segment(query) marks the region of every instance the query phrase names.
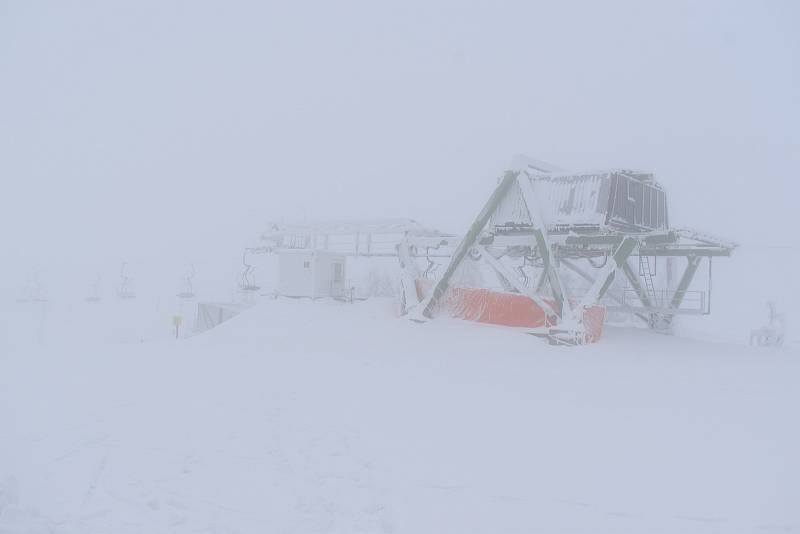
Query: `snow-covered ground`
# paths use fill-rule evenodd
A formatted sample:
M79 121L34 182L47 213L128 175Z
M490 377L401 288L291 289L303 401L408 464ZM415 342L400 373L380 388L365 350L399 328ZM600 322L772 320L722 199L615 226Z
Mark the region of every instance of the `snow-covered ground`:
M7 333L0 360L0 532L113 533L201 532L411 532L800 532L800 432L797 421L800 392L800 351L795 344L774 351L655 335L638 329L608 328L602 343L579 348L552 347L512 329L443 319L420 325L396 318L394 301L377 299L354 304L261 298L252 309L208 333L177 341L170 338L165 318L147 339L123 328L108 329L109 309L144 307L143 303L110 303L82 306L93 314L87 322L76 316L63 334L23 332L34 343L12 343L17 331Z

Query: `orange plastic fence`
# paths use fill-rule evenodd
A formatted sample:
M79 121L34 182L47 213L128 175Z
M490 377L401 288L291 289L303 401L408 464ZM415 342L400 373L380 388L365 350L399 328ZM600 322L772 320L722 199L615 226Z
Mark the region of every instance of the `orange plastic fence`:
M460 288L454 287L447 290L441 306L453 317L485 323L518 327L546 327L553 326L542 309L530 298L521 294L500 292L482 288ZM605 316L605 307L598 305L585 309L583 317L587 342L596 342L601 338ZM433 285L429 280L420 279L416 280L416 289L420 299L424 298ZM553 300L545 299L551 305Z

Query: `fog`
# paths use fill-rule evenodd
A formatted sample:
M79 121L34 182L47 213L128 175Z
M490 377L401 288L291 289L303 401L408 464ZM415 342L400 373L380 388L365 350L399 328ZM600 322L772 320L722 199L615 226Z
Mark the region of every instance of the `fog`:
M800 242L797 232L800 156L800 3L789 1L508 1L295 2L176 0L0 1L0 533L313 532L452 533L549 532L800 532L800 431L796 423L800 375ZM260 238L270 223L376 219L414 219L439 233L404 222L385 256L363 256L374 234L355 232L355 253L328 248L329 232L276 229L272 241ZM572 172L630 169L654 173L666 193L644 173L566 174L506 170L518 153ZM469 228L488 198L492 215Z
M671 221L697 226L745 244L798 245L789 216L794 210L800 161L797 8L793 3L670 2L655 6L636 3L408 2L392 5L370 3L146 2L4 2L0 7L0 174L4 186L0 209L4 261L0 280L5 290L18 288L36 270L48 285L88 284L99 270L114 278L122 261L137 263L172 280L191 262L215 262L213 269L238 264L241 246L253 243L267 221L373 216L407 216L452 232L463 232L515 152L525 153L571 170L623 167L652 170L670 192Z

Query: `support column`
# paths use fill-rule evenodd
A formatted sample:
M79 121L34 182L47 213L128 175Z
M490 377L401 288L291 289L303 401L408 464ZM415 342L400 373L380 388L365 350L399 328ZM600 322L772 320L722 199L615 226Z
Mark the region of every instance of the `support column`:
M699 256L687 256L687 266L683 274L680 279L669 305L669 310L677 310L680 306L700 264L702 258ZM671 334L673 330L672 325L674 314L667 312L665 313L657 313L651 314L650 328L660 333Z
M688 264L679 282L670 304L670 308L675 309L679 308L698 268L702 257L696 256L687 256Z
M547 269L542 269L535 286L535 291L538 293L542 291L545 285L548 280L548 274Z
M419 300L416 285L416 281L420 276L419 270L411 254L411 247L407 237L397 245L398 259L401 270L401 292L400 296L401 302L401 307L400 311L401 315L405 315L419 304Z
M652 330L662 333L671 333L671 327L672 315L661 312L655 311L645 316L642 314L636 314L641 317L645 317L648 327ZM629 282L635 291L643 306L650 308L654 305L645 289L641 284L638 277L628 262L626 261L623 270Z
M544 268L549 282L555 303L554 309L558 317L562 318L570 311L570 305L555 264L555 257L552 251L546 225L541 216L540 210L530 180L525 175L518 175L517 181L531 219L532 228L537 248L544 264Z
M642 286L637 275L633 270L627 260L626 260L622 267L623 272L636 293L638 298L645 307L652 307L652 303L646 290Z
M599 274L588 291L579 304L573 311L571 319L579 324L582 319L583 310L598 303L603 297L613 282L618 269L622 269L628 258L637 245L637 240L629 236L623 239L610 258L612 261L607 262L605 266L599 270Z

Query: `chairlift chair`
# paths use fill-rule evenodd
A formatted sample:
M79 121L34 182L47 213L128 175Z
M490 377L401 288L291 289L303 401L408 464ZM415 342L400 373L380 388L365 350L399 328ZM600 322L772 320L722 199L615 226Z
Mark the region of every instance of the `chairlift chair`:
M135 293L131 290L129 286L131 280L132 279L125 274L127 263L123 262L121 269L120 274L121 281L117 291L117 297L123 300L128 300L133 299L136 297Z
M177 296L182 299L191 299L195 297L195 292L194 294L192 280L196 274L196 272L193 263L191 269L191 273L184 277L185 285L183 289Z
M101 300L99 291L100 279L100 275L98 274L95 281L91 286L89 294L85 299L88 302L98 302Z
M20 303L37 302L43 303L49 301L44 295L44 289L38 277L38 273L35 273L26 286L26 294L16 300Z
M427 279L436 280L437 272L440 266L440 264L434 261L430 257L430 247L426 247L426 260L428 263L427 267L423 273L423 277ZM438 249L439 245L434 248Z
M239 290L247 292L254 292L259 290L261 288L256 283L253 272L255 267L247 263L246 256L249 249L244 249L242 257L242 262L244 266L244 269L240 277Z

